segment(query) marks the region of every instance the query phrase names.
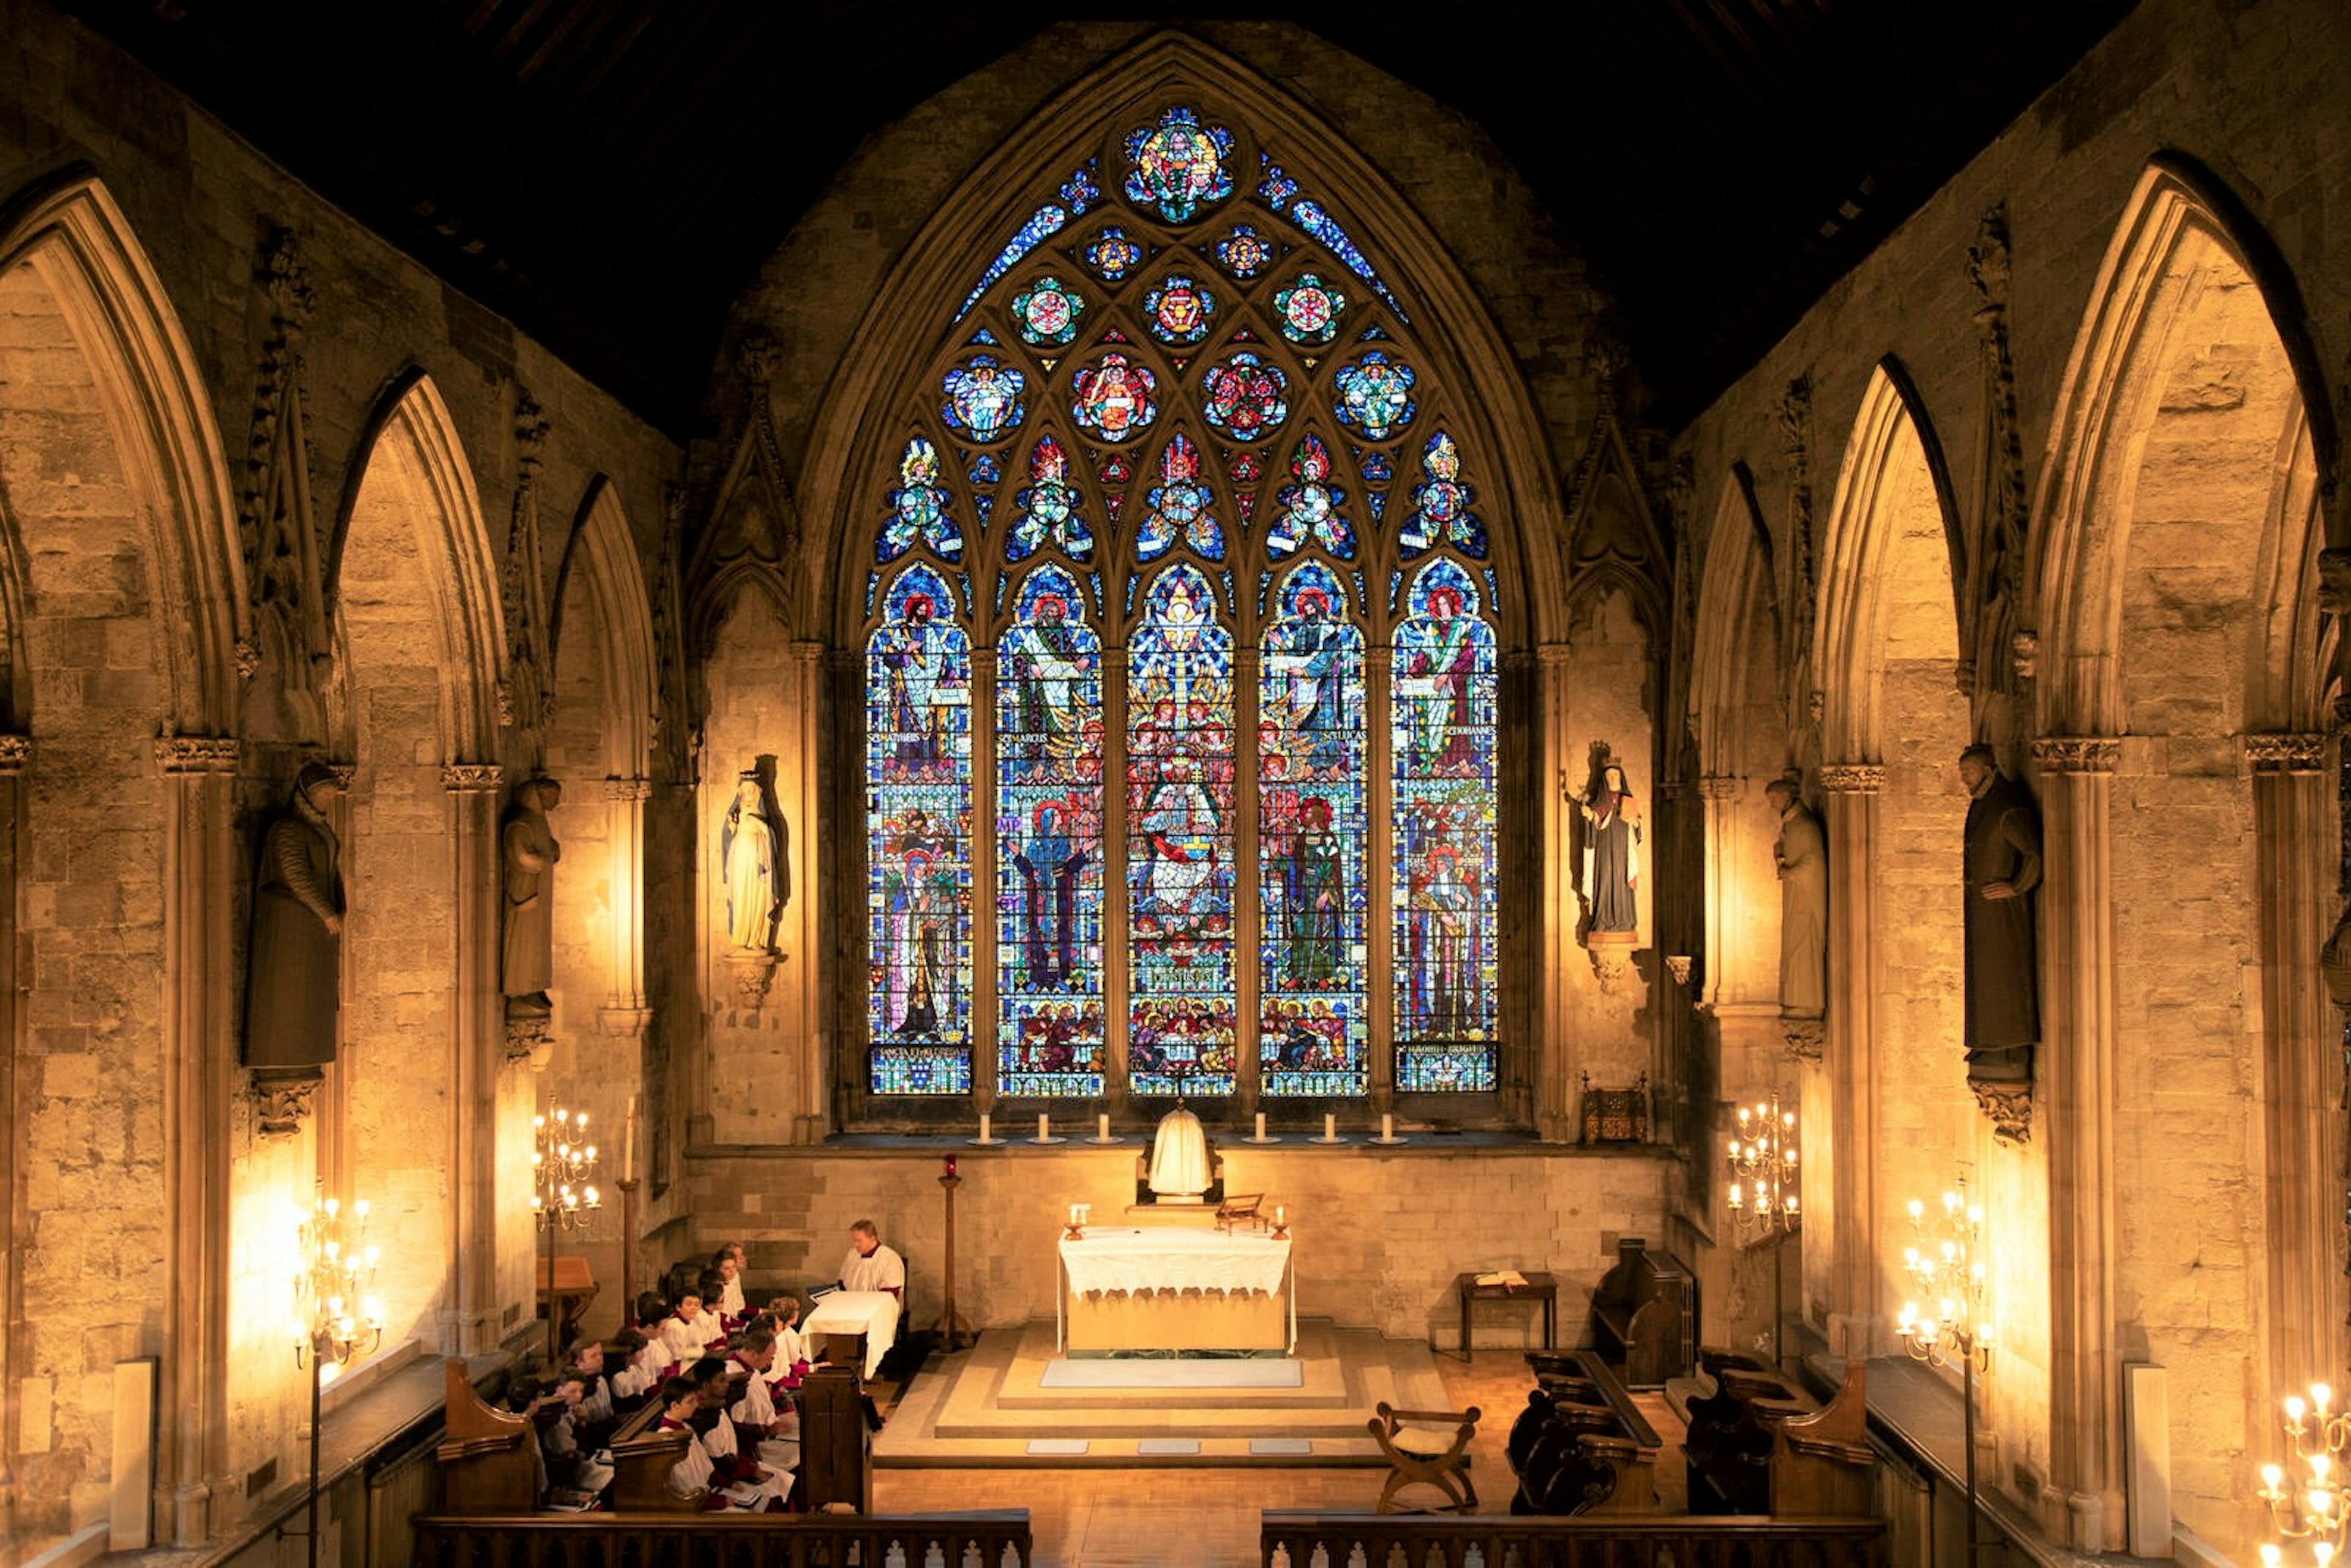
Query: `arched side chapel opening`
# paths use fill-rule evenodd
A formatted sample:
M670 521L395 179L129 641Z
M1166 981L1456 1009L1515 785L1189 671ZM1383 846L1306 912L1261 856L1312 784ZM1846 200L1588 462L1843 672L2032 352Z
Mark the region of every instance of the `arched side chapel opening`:
M0 785L0 946L13 968L0 988L10 1134L0 1185L10 1216L0 1368L12 1540L71 1530L113 1457L113 1378L85 1375L86 1335L110 1335L122 1358L160 1357L153 1527L165 1541L198 1541L231 1512L229 1406L254 1394L229 1369L229 906L235 663L243 600L224 459L192 350L156 276L107 190L92 178L66 176L0 210L0 595L8 664ZM64 1345L26 1325L62 1322L83 1330ZM94 1300L85 1280L93 1266L112 1282Z
M1571 763L1555 734L1509 756L1484 740L1506 660L1564 606L1525 602L1526 544L1557 506L1522 387L1470 294L1409 214L1323 130L1196 40L1158 39L1074 89L974 173L975 199L946 204L880 294L816 431L802 509L841 519L835 555L815 567L810 601L834 605L834 644L859 650L869 716L858 811L829 836L827 876L868 895L833 941L872 965L847 967L826 999L841 1025L833 1065L853 1116L966 1115L962 1095L1123 1101L1192 1089L1281 1113L1355 1100L1494 1092L1527 1079L1537 1045L1531 984L1508 1017L1476 1015L1539 936L1456 910L1501 907L1512 873L1477 846L1522 777L1558 780ZM1286 919L1283 890L1354 867L1313 864L1324 815L1371 828L1357 885L1331 925ZM1312 737L1301 638L1334 655L1313 674L1373 717L1354 731ZM1164 149L1214 146L1226 186L1168 184ZM1163 968L1198 1005L1160 1006ZM1541 868L1546 900L1567 868Z
M2053 1262L2072 1287L2055 1301L2053 1485L2117 1516L2121 1471L2117 1366L2144 1359L2169 1369L2175 1511L2199 1535L2228 1551L2259 1539L2258 1465L2272 1457L2275 1396L2342 1364L2340 1061L2315 961L2335 904L2338 826L2328 785L2333 647L2319 629L2314 566L2321 534L2310 415L2273 299L2257 279L2227 200L2181 170L2160 165L2145 174L2116 234L2069 367L2041 499L2033 586L2045 635L2038 754L2053 838L2047 961L2062 1005L2046 1019Z
M470 1354L495 1343L532 1300L528 1274L534 1250L527 1189L533 1083L504 1061L497 966L498 653L502 645L492 559L472 473L441 396L429 378L414 373L392 391L370 434L337 543L330 595L340 674L329 718L355 766L346 812L343 1039L332 1073L320 1170L329 1190L371 1202L385 1262L378 1279L390 1343L416 1336L450 1354Z

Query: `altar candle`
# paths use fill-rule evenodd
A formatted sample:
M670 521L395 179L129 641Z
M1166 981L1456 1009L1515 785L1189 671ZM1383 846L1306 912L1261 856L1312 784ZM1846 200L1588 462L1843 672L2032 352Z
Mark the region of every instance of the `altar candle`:
M1274 1215L1274 1223L1277 1228L1286 1228L1286 1206L1277 1204Z
M1392 1141L1393 1136L1393 1114L1383 1113L1381 1122L1381 1137L1383 1142Z
M1266 1114L1259 1111L1254 1117L1254 1134L1257 1141L1263 1141L1266 1136Z
M1335 1113L1326 1113L1324 1119L1324 1127L1323 1137L1324 1141L1335 1141Z
M1105 1113L1098 1114L1098 1140L1107 1142L1110 1137L1110 1116Z
M979 1114L979 1142L987 1143L990 1137L990 1113L984 1112Z
M636 1173L635 1146L638 1108L638 1095L632 1094L629 1100L625 1120L623 1177L633 1181Z
M1072 1202L1069 1209L1069 1223L1074 1227L1080 1223L1081 1216L1081 1205Z
M1050 1139L1050 1113L1040 1113L1038 1120L1037 1140L1041 1143Z

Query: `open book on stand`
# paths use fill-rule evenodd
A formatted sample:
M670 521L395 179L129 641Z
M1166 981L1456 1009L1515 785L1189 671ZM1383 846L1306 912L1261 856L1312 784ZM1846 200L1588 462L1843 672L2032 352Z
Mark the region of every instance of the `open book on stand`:
M1524 1286L1529 1282L1521 1273L1513 1269L1477 1274L1475 1282L1479 1288L1499 1287L1508 1291Z

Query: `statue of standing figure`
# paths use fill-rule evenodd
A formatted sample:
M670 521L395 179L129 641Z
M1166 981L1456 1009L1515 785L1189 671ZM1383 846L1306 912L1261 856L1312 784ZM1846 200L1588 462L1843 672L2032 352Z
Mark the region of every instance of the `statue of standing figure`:
M245 1065L267 1070L314 1068L334 1061L337 1048L340 938L346 900L339 869L339 841L326 813L343 788L333 769L315 760L301 767L285 807L270 821L262 839L254 897L245 1027Z
M770 951L776 919L786 899L779 836L767 809L762 781L757 769L740 773L737 793L728 809L720 835L720 872L726 893L726 934L733 947L747 954Z
M2042 877L2038 809L2022 785L2001 773L1991 747L1972 744L1962 752L1958 768L1971 798L1964 827L1965 1043L1970 1082L1979 1093L2018 1094L2029 1091L2039 1030L2033 894Z
M561 852L546 815L561 802L561 785L545 775L535 774L517 787L501 830L503 905L501 985L508 1019L546 1018L551 1015L553 871Z
M1791 1019L1820 1019L1826 1013L1825 964L1828 888L1825 834L1822 821L1802 803L1799 779L1792 775L1767 782L1764 794L1781 821L1772 853L1782 892L1780 995L1782 1016Z

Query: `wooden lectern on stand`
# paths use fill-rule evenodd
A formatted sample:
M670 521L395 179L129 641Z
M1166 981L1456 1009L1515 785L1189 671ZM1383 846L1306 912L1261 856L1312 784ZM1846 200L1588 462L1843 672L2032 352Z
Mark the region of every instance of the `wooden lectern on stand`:
M845 1502L860 1513L871 1513L870 1439L862 1380L856 1371L842 1366L813 1370L804 1380L799 1392L801 1464L798 1479L799 1494L805 1508L812 1512L832 1502Z

